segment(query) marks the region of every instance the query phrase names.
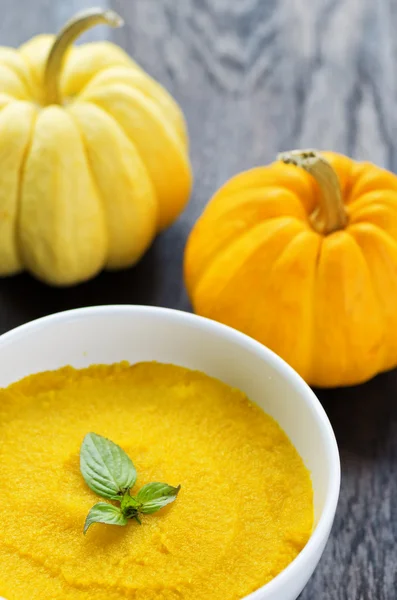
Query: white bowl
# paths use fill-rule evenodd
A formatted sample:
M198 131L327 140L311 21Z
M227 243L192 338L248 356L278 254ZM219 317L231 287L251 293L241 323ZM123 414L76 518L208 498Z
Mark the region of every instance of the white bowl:
M340 464L336 441L329 421L321 405L311 390L292 368L272 352L252 339L224 325L187 313L160 308L137 306L109 306L72 310L40 319L17 328L0 337L0 388L29 374L70 364L79 368L95 363L112 363L127 359L131 363L150 360L168 362L202 371L242 390L278 422L294 444L311 473L314 492L315 526L310 540L294 561L273 580L248 596L246 600L296 600L312 574L322 554L330 532L338 500L340 481Z

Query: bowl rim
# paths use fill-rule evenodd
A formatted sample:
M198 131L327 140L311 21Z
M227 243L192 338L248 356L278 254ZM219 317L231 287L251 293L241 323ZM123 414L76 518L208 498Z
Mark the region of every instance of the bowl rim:
M286 587L301 571L312 572L316 564L313 559L319 560L333 523L339 497L341 476L340 457L334 432L325 410L312 390L296 371L274 352L256 340L237 330L216 321L183 310L154 306L142 305L114 304L83 307L61 311L26 322L0 335L0 347L22 338L27 334L39 332L41 328L63 321L102 316L142 313L162 315L166 318L202 328L213 333L217 333L231 343L241 345L259 355L284 377L288 379L306 401L315 417L325 443L329 465L328 486L325 502L321 515L307 543L291 563L269 582L243 598L242 600L264 600L263 592L270 598L276 598L278 593L285 592Z

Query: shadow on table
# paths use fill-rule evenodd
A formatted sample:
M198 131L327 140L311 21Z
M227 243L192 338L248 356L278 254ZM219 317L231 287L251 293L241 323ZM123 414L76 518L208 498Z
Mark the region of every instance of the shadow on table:
M177 221L172 227L158 236L152 245L135 267L117 272L103 272L93 279L80 285L64 288L56 288L45 285L26 274L0 280L0 334L10 329L33 319L57 312L80 307L113 304L138 304L171 307L189 311L186 294L183 283L183 256L186 239L186 232L183 223Z
M13 277L2 279L0 283L0 321L1 333L26 322L46 315L65 310L87 306L113 304L155 304L157 291L162 282L161 269L157 269L158 259L156 246L153 246L136 266L129 269L115 272L103 272L90 281L71 287L57 288L48 286L38 281L26 273Z
M325 409L331 422L342 454L346 453L371 458L382 454L389 442L393 423L397 422L397 369L380 375L367 383L354 387L329 390L319 389L314 390Z

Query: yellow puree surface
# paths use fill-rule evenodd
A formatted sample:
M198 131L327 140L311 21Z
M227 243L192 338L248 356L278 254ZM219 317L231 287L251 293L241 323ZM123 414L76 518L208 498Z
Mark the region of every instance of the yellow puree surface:
M68 367L55 372L36 374L0 391L0 595L10 600L54 600L68 598L75 600L118 600L122 599L151 600L239 600L273 578L298 554L309 538L313 521L312 489L309 475L297 452L279 426L246 398L244 394L202 374L174 366L154 363L142 363L132 366L124 364L92 367L79 371ZM100 499L85 485L79 470L79 450L85 434L91 431L103 435L122 446L132 459L138 472L137 488L152 480L183 486L176 501L156 514L143 516L141 526L132 521L125 527L94 524L84 538L82 531L88 510Z

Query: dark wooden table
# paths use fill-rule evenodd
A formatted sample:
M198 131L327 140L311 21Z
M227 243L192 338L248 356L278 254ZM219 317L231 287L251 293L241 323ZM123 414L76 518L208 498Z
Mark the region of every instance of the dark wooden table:
M155 0L115 0L107 3L126 19L125 28L114 32L101 26L83 37L88 40L110 37L127 49L139 63L168 88L184 108L190 133L195 185L190 205L178 222L161 236L136 268L117 274L103 274L87 284L65 290L47 288L26 275L0 281L0 332L5 331L34 318L73 307L114 303L151 304L190 310L182 282L182 257L187 234L209 197L227 178L244 168L271 161L279 150L308 146L340 151L397 170L397 0ZM319 567L302 595L300 600L397 600L397 374L391 371L358 388L318 392L334 427L340 448L343 474L340 502L332 535ZM0 44L17 45L38 32L55 32L74 11L92 5L86 0L1 0Z

